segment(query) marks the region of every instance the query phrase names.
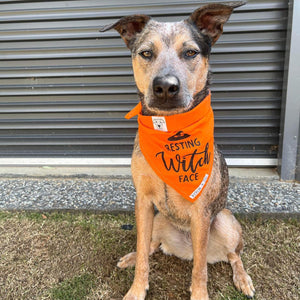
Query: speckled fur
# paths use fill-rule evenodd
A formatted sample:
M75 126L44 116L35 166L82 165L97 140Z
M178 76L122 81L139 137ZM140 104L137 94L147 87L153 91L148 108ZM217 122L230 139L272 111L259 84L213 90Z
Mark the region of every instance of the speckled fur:
M207 286L207 262L212 263L219 261L230 261L234 274L234 282L237 288L241 290L248 296L253 296L254 290L250 277L245 272L240 256L243 244L241 227L229 210L225 209L228 187L228 171L224 158L215 144L213 166L211 175L204 189L196 201L192 203L186 200L171 187L164 183L155 173L145 159L139 147L139 137L137 133L132 158L132 175L137 195L135 208L137 227L137 252L130 253L121 258L118 264L120 268L136 265L134 281L124 300L141 300L145 298L148 287L148 280L149 268L148 257L160 247L167 254L172 254L185 259L193 259L192 283L191 288L191 300L208 300ZM159 23L144 15L140 15L125 17L113 25L106 26L104 30L115 28L120 34L132 53L134 74L142 106L142 115L170 115L189 111L203 100L209 91L210 74L208 61L211 47L222 33L223 24L227 21L233 9L242 3L229 3L228 5L218 4L207 5L197 10L185 21L173 23ZM165 109L160 100L153 92L153 79L157 76L164 76L170 74L176 76L180 83L180 90L177 96L176 105L170 109ZM182 56L186 49L200 49L192 59ZM144 51L151 52L151 58L146 58L140 55ZM154 205L159 212L154 218Z

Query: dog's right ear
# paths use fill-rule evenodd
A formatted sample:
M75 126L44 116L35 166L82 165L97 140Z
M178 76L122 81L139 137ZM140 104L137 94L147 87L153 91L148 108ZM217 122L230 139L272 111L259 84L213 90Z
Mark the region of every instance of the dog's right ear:
M134 15L130 16L127 16L122 18L118 21L116 23L104 26L100 28L100 32L104 32L111 29L114 29L119 32L119 33L129 49L131 49L134 42L136 38L136 35L142 31L150 19L150 17L146 15Z

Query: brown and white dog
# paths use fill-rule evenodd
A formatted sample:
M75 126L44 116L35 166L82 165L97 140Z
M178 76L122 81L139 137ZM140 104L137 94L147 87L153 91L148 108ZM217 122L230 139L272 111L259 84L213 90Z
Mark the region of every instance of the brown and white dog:
M251 279L244 269L240 255L243 248L242 231L241 226L229 210L225 209L228 186L228 173L225 161L215 144L212 173L200 197L193 203L186 200L172 188L163 182L150 167L140 149L139 137L137 133L132 159L132 173L137 195L135 207L137 230L137 251L128 254L119 260L118 267L123 268L135 265L135 276L133 284L124 299L129 300L138 300L145 299L148 282L149 265L148 257L160 247L165 253L172 254L184 259L193 260L193 266L191 288L191 300L208 299L207 284L207 264L225 260L231 264L233 271L233 280L236 287L251 299L255 293ZM148 116L167 116L189 111L198 105L209 94L209 58L211 47L218 39L223 31L223 25L229 18L234 8L244 4L244 2L231 2L224 4L208 4L194 11L187 20L171 23L158 22L145 15L135 15L124 17L114 24L100 28L102 32L113 28L118 31L128 47L131 51L134 75L142 106L142 114ZM154 217L154 205L160 211Z

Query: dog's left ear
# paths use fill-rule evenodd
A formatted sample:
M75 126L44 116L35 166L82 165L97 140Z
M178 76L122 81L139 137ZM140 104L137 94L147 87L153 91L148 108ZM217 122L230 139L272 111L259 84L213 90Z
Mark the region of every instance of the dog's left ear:
M194 11L191 15L187 20L187 22L194 24L202 33L208 35L211 39L213 45L218 39L223 32L223 25L227 22L233 10L234 9L247 3L243 1L239 1L237 2L231 2L224 4L219 3L211 4L206 5Z
M119 33L129 49L131 49L134 42L137 34L141 32L150 19L150 17L146 15L133 15L131 16L127 16L122 18L118 21L116 23L104 26L100 28L100 32L104 32L111 29L114 29L119 32Z

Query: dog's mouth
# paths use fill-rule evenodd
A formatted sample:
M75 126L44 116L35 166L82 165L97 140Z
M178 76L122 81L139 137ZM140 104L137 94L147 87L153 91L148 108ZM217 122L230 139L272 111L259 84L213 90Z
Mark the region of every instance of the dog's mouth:
M185 108L184 101L178 98L170 100L162 101L161 100L161 99L152 98L148 105L149 108L152 109L166 110L167 111L174 110L183 109Z
M162 102L158 99L152 97L148 100L147 97L141 97L142 107L142 114L144 115L153 116L164 115L164 116L177 114L186 112L186 111L190 110L190 108L192 104L192 100L185 99L179 98L175 100L171 101Z

